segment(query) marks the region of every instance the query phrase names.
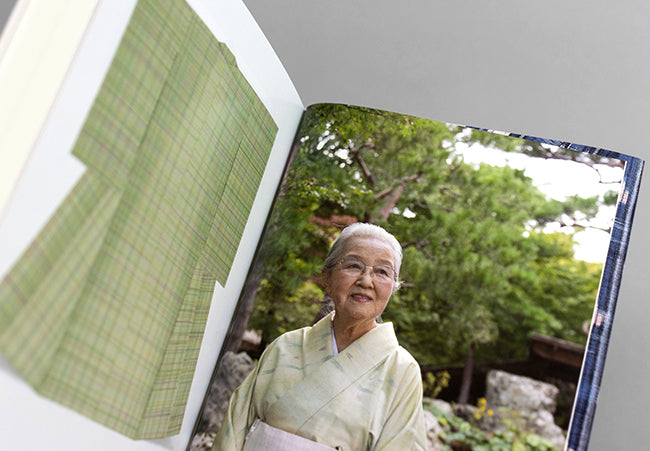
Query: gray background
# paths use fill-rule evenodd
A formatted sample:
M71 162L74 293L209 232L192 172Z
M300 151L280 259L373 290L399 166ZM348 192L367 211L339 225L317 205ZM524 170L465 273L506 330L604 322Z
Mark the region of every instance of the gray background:
M0 28L4 28L4 26L11 12L13 5L15 2L11 0L3 0L1 1L0 2Z
M445 1L417 0L390 1L382 0L317 1L313 0L244 0L280 57L306 105L318 102L340 102L375 107L435 119L575 142L614 150L650 161L650 151L646 142L646 121L650 116L650 3L645 0L589 0L526 2L518 0ZM648 449L646 425L650 419L650 389L649 336L646 331L649 309L648 255L650 240L645 233L650 225L650 190L647 179L642 186L590 443L590 450ZM0 0L0 24L4 23L14 1Z

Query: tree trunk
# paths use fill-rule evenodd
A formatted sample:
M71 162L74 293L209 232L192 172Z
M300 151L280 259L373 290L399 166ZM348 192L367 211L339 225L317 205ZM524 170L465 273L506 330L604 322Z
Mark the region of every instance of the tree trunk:
M461 387L458 399L458 404L467 404L469 400L469 396L471 387L473 371L474 349L474 344L472 343L469 348L468 353L463 370L462 380Z

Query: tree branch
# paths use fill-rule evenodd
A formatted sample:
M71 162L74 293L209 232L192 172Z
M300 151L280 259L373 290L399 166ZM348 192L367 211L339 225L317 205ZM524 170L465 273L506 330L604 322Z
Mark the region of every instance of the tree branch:
M369 149L374 149L374 144L370 143L365 143L358 148L360 149L354 149L353 145L349 145L349 151L351 152L353 159L359 166L365 178L372 188L374 189L376 185L376 179L367 166L361 155L361 151Z

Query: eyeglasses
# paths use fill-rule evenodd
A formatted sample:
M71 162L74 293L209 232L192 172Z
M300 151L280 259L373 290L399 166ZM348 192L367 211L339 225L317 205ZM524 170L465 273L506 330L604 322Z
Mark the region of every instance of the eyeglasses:
M375 278L376 280L383 281L396 281L396 271L391 267L387 265L379 265L369 266L359 259L348 257L338 262L337 265L341 266L342 271L351 276L358 277L365 273L367 267L371 267L371 273Z

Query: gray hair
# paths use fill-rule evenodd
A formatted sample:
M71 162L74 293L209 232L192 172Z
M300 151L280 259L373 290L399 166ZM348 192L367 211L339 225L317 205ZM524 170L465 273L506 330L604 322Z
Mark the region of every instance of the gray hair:
M339 261L346 243L353 238L370 237L379 239L389 244L394 256L396 276L398 278L402 260L402 248L399 242L394 236L378 225L366 223L354 223L344 228L332 245L323 265L323 271L329 275L331 274L333 268ZM394 291L400 287L401 283L396 279L394 287Z

